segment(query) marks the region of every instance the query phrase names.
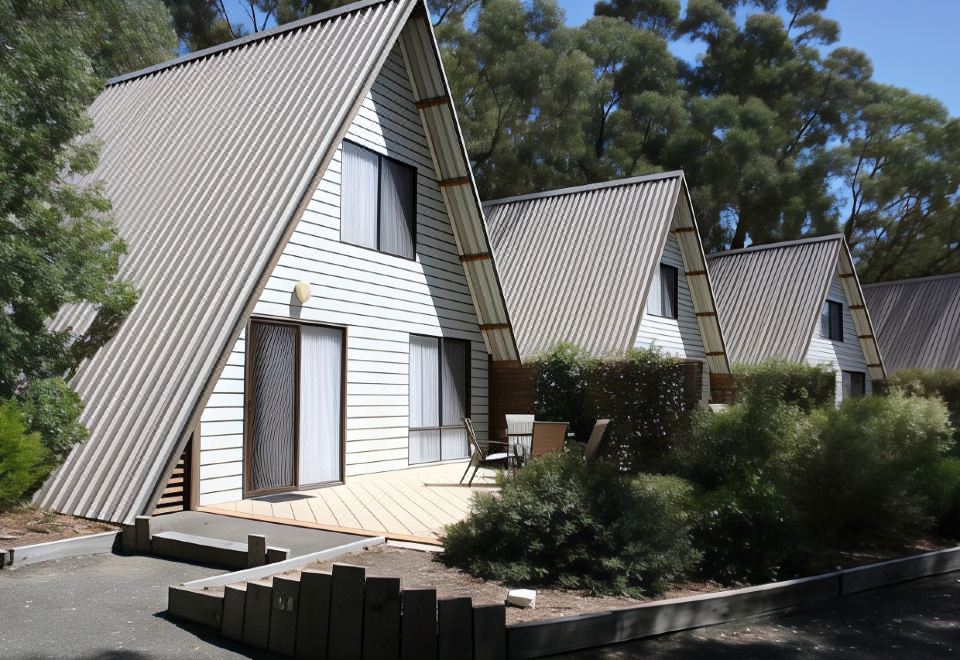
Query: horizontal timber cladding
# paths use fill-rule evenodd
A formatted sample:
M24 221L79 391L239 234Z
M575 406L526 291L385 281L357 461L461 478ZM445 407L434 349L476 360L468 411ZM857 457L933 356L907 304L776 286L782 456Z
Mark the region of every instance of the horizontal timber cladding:
M873 391L872 380L866 363L862 346L863 340L859 339L844 288L839 277L833 276L826 298L830 301L841 302L843 306L843 341L832 340L821 335L819 315L816 323L805 359L810 364L825 364L836 371L835 401L839 404L842 399L842 371L860 372L865 374L865 390L868 394Z
M702 363L707 359L695 310L678 242L673 233L669 234L659 262L678 269L677 288L677 319L667 318L648 313L644 308L634 346L638 348L658 348L666 354L686 360L694 360ZM699 398L705 402L710 400L710 390L709 369L703 369L699 388Z
M409 334L452 337L470 340L471 416L480 438L487 438L487 352L460 256L436 177L422 123L415 107L401 50L394 48L349 130L348 140L417 167L417 260L410 260L339 242L341 157L338 150L256 305L255 316L296 320L345 327L347 340L346 441L346 476L408 467L409 391ZM200 505L241 499L245 335L240 335L201 418ZM312 297L302 307L292 293L299 280L311 283Z

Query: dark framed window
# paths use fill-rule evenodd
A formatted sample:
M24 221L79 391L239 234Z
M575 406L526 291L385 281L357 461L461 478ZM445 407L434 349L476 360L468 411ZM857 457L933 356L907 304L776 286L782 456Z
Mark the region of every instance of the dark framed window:
M824 304L821 317L821 335L826 338L837 341L843 341L843 307L842 303L828 300Z
M470 374L470 345L468 341L415 335L410 335L409 400L410 421L408 457L409 464L424 463L468 457L470 452L463 418L470 416L469 378Z
M865 386L866 382L866 376L864 372L842 371L842 391L843 399L858 398L865 396L866 392Z
M413 260L416 253L416 221L415 217L417 168L344 140L342 151L341 184L341 241Z
M656 272L651 286L647 304L647 312L653 315L669 318L677 318L678 314L678 268L665 264L660 264Z

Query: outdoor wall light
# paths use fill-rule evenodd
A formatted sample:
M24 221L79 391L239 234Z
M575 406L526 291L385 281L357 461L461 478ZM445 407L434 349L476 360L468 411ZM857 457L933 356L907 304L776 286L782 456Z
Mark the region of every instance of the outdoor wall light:
M311 287L309 283L301 281L296 284L294 288L294 293L297 299L301 304L305 304L311 297Z

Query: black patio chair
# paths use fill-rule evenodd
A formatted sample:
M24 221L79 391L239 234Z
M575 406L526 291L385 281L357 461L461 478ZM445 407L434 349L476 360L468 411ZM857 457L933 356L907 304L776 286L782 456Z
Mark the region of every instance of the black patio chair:
M512 457L508 450L508 442L489 441L488 445L503 446L504 452L489 453L483 449L478 441L470 418L463 418L469 440L473 449L470 461L459 483L461 484L472 466L474 470L467 485L470 487L480 467L502 468L506 469L510 467Z

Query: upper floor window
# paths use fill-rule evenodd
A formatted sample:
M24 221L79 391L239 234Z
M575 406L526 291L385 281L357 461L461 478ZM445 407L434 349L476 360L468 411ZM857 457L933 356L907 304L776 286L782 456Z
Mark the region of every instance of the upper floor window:
M665 264L660 264L655 273L648 297L647 312L653 315L669 318L677 318L678 268Z
M843 399L858 398L865 396L866 392L866 374L862 372L842 371L842 395Z
M412 167L344 140L342 152L341 189L341 241L410 259L415 257L416 227L415 215L416 201L416 169Z
M837 341L843 341L843 307L842 303L828 300L824 304L821 316L821 335L826 338Z

